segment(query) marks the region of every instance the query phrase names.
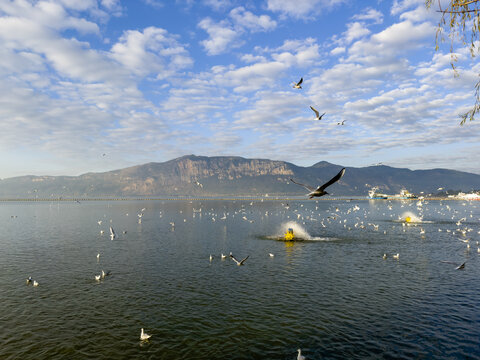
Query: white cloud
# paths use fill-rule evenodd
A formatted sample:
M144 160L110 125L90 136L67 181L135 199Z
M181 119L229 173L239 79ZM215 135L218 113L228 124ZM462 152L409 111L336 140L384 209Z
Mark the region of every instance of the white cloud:
M424 42L428 41L435 36L435 27L429 23L414 24L408 20L402 22L393 24L381 32L374 34L369 38L355 42L350 48L348 52L350 61L359 61L370 64L375 64L382 63L386 61L392 61L392 59L401 55L406 56L409 51L420 48Z
M232 3L232 1L228 0L203 0L203 2L205 5L210 7L217 11L225 9L231 7Z
M209 55L218 55L232 48L237 48L242 46L245 42L239 38L247 32L255 33L261 31L268 31L272 30L277 26L276 22L266 15L258 16L242 7L237 7L230 11L229 16L230 20L225 19L217 23L208 17L201 20L198 25L202 29L206 31L209 36L207 40L200 41Z
M276 79L288 66L282 62L274 61L269 62L262 62L228 71L222 74L217 75L216 80L224 86L233 86L235 91L239 92L252 91L267 87L275 83Z
M277 0L267 0L267 6L268 10L275 12L279 12L285 16L288 16L296 18L307 17L318 14L322 12L322 10L327 10L339 5L346 1L340 0L297 0L293 1Z
M230 11L230 16L234 22L235 26L239 27L243 29L247 29L253 32L274 30L277 25L278 24L267 15L262 15L258 16L249 11L242 7L238 7Z
M353 19L357 20L361 20L365 21L369 20L373 21L374 24L381 24L383 21L383 14L379 11L372 8L366 8L363 13L353 16Z
M346 52L346 48L344 47L337 47L333 49L329 52L333 55L337 55L342 54Z
M393 15L397 15L401 13L410 8L415 7L420 5L425 6L425 1L423 0L394 0L394 2L391 9L391 14Z
M347 44L348 44L357 39L365 36L369 34L370 34L370 32L363 24L358 22L354 22L347 25L348 29L347 30L344 34L344 37Z
M209 55L217 55L227 50L227 48L231 47L235 48L241 46L243 43L237 40L239 36L238 32L234 30L227 24L225 22L217 24L213 20L209 18L205 18L199 22L198 26L202 29L206 31L209 36L209 38L205 40L201 41L201 43L204 47Z
M134 73L141 76L145 76L152 73L157 74L157 78L165 78L177 69L181 69L192 65L193 61L184 47L178 43L176 39L165 30L160 28L152 27L148 27L142 32L135 30L126 31L119 40L111 49L111 56L125 67Z

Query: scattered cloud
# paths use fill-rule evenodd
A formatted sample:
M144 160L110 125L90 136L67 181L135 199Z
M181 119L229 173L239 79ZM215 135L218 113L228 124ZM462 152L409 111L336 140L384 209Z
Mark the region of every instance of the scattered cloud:
M0 153L9 154L9 165L1 168L19 175L19 164L34 170L41 164L54 171L76 173L106 169L99 154L109 152L109 166L118 168L149 161L161 161L188 153L211 155L237 155L287 160L300 165L310 165L323 159L346 165L360 166L380 162L402 166L424 167L429 164L473 171L472 163L458 153L478 150L480 124L475 121L460 128L458 115L474 102L474 88L480 68L471 58L467 49L457 49L459 77L453 76L448 52L434 51L436 23L433 12L426 11L423 1L394 1L393 5L375 1L362 6L330 0L289 1L267 0L262 9L250 1L238 7L239 1L205 0L201 2L184 1L177 15L196 18L184 26L174 26L167 21L145 24L131 15L135 10L113 0L42 0L34 2L14 0L0 3L0 120L3 126L0 135ZM315 19L328 11L343 20L343 25L317 32ZM162 1L144 0L150 11L169 12L173 6ZM326 114L322 121L314 121L310 104ZM291 89L291 82L304 78L303 90ZM340 15L332 10L341 5L350 11ZM198 28L205 31L203 41L193 34ZM448 149L449 153L438 156L439 149ZM121 16L122 21L110 21L113 16ZM345 119L345 127L336 125Z
M296 18L300 18L304 17L307 18L320 14L324 10L328 10L345 2L346 1L340 0L298 0L294 1L274 0L267 0L267 6L268 10L281 13L284 16Z
M200 21L198 26L208 33L209 38L201 42L205 49L209 55L217 55L226 51L232 48L236 48L241 47L245 42L239 38L247 32L255 33L256 32L273 30L278 24L267 15L262 15L258 16L247 10L243 7L236 7L230 11L228 20L223 20L217 23L210 18L205 18Z
M210 18L206 18L201 20L198 25L202 30L206 31L209 36L209 38L205 40L201 41L201 43L204 47L208 55L217 55L222 53L230 48L236 48L242 46L244 42L238 41L239 35L230 25L228 25L225 21L220 23L216 23Z
M353 16L354 21L355 20L364 21L371 21L375 24L379 24L383 23L383 13L375 9L371 8L367 8L361 13Z
M153 27L148 27L142 32L135 30L129 30L124 33L116 44L111 47L111 56L125 67L137 75L144 76L153 73L157 75L157 78L164 78L172 74L176 69L180 69L188 67L193 64L193 60L189 55L187 50L172 36L164 29Z

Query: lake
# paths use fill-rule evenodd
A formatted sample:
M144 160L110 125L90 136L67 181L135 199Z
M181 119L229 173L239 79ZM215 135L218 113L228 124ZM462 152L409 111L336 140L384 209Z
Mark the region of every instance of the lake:
M0 202L0 320L0 359L296 359L298 347L308 359L480 359L480 228L480 202L445 201L291 200L245 200L160 201L9 202ZM302 241L286 242L278 240L290 226ZM231 251L238 260L249 256L242 267L227 257ZM140 341L140 328L152 336L149 341ZM29 275L38 282L38 286L26 285ZM102 271L111 273L103 279L94 280ZM109 226L115 230L116 238L110 240ZM464 270L455 269L466 261Z

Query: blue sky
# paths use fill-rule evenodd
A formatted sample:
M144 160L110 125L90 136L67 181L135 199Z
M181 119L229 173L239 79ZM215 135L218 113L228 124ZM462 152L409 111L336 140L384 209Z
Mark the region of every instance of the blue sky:
M212 156L228 155L289 161L304 167L323 160L342 165L360 167L377 163L414 169L446 168L480 173L480 125L478 121L459 126L459 115L473 104L474 89L480 66L461 45L455 46L460 77L453 77L448 43L435 52L435 33L440 14L425 9L424 0L365 1L343 0L259 0L255 1L217 0L96 0L16 1L0 0L0 125L0 178L30 174L41 175L73 175L117 169L149 162L160 162L188 154ZM316 122L310 105L327 114ZM293 89L291 84L304 77L302 90Z

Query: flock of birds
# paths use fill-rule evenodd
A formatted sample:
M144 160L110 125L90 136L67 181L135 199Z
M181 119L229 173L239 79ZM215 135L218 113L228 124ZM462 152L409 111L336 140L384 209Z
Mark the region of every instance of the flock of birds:
M323 228L340 224L345 231L360 230L367 230L386 233L399 227L405 232L408 228L419 229L419 235L423 238L426 233L426 225L434 222L423 221L429 201L423 199L418 201L386 202L382 216L386 218L391 218L390 222L375 223L371 221L370 207L361 207L349 200L350 205L340 210L339 206L329 207L324 214L319 210L318 201L312 206L306 207L304 203L298 203L294 208L288 203L279 203L283 211L273 215L271 210L261 214L261 218L277 215L303 225L317 223ZM444 218L449 218L456 225L456 229L447 229L443 226L438 228L438 232L444 231L466 244L466 253L470 251L472 239L470 235L474 230L471 225L473 219L473 210L477 206L472 204L470 212L461 212L457 209L452 208L447 202L440 202L435 211ZM235 217L253 224L258 218L257 214L254 220L251 215L255 206L255 201L242 203L235 211L227 211L226 205L223 212L213 208L209 210L204 204L200 203L200 207L196 209L192 206L192 218L199 216L209 219L213 222ZM302 186L311 192L307 194L310 199L328 194L325 190L344 176L346 168L342 168L337 174L324 184L315 188L290 180L296 184ZM230 252L228 256L237 266L244 266L251 255L240 259L236 257ZM405 215L400 215L392 209L397 203L403 213L416 214L411 222L405 221ZM100 282L110 275L111 271L102 270L100 274L94 274L95 282ZM140 342L147 342L153 336L148 334L141 327L140 332ZM465 270L466 260L462 263L447 261L442 262L455 264L457 270ZM391 255L384 253L382 257L385 261L390 255L394 260L399 261L400 255L397 251ZM112 225L109 225L109 238L113 241L118 237ZM27 285L39 286L38 282L28 276ZM146 209L144 207L137 215L140 225ZM298 359L306 359L298 348ZM175 231L175 223L170 221L171 231ZM227 255L220 254L221 261L227 259ZM477 251L480 255L480 245L477 239ZM100 262L100 252L96 256L97 262ZM158 216L162 217L164 215L161 210ZM187 217L184 217L183 223L187 223ZM98 220L98 225L102 225L102 220ZM177 215L184 214L181 209ZM214 256L210 254L210 263ZM274 257L272 252L267 256ZM101 229L100 234L106 233ZM428 225L431 231L432 225Z
M327 113L325 112L321 114L320 113L317 109L310 105L310 109L314 112L315 116L315 120L322 120L323 116ZM302 89L303 77L297 82L293 82L291 86L295 89ZM344 120L340 122L337 122L337 125L344 125L346 120Z

